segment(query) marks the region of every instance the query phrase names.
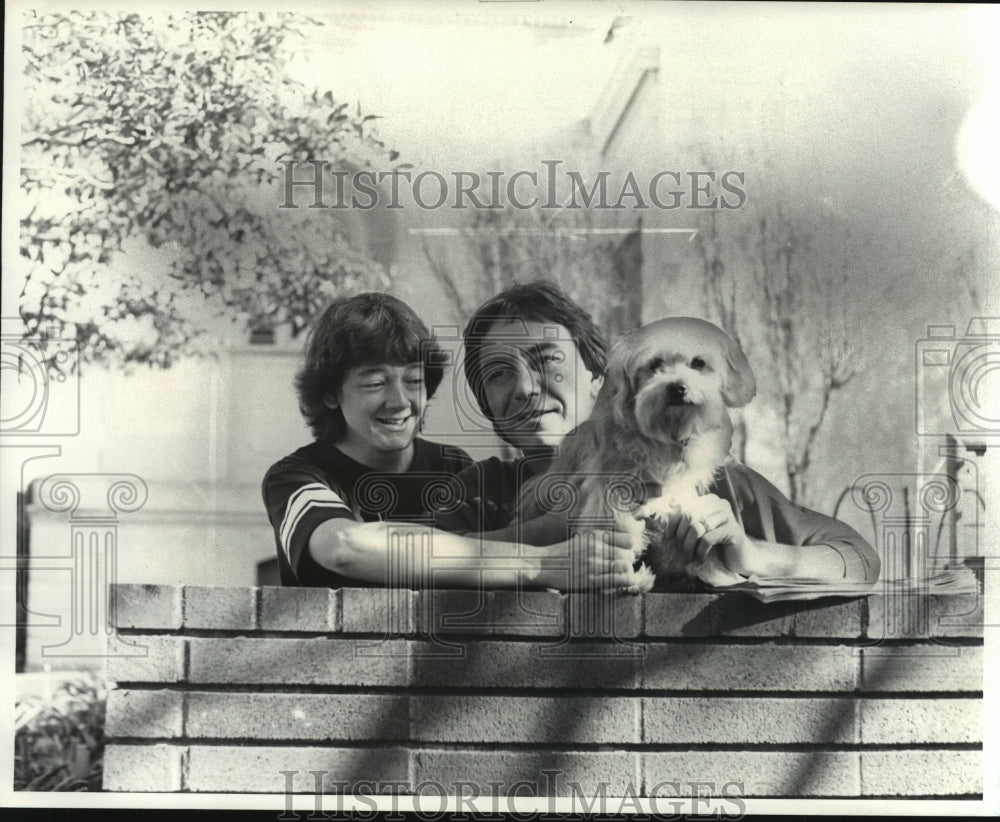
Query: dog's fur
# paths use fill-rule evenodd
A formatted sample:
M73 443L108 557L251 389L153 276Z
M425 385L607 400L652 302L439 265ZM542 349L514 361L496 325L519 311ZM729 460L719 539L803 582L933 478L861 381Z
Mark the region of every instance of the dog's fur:
M576 492L575 507L568 513L582 525L618 520L633 536L633 551L644 560L637 566L630 592L650 591L657 575L687 574L713 585L729 585L739 581L711 551L706 562L684 564L651 535L688 510L693 500L706 492L730 453L733 428L727 408L744 406L756 394L756 379L740 347L715 325L699 319L678 317L655 321L625 336L612 349L604 382L590 417L564 440L558 457L547 473L524 488L519 501L518 518L524 521L545 512L543 483L556 481L570 484Z

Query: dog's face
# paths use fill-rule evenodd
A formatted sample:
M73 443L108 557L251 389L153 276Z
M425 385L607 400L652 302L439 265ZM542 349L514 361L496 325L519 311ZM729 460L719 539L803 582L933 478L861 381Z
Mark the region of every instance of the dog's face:
M723 433L727 439L731 432L727 408L745 405L755 395L756 385L752 369L738 345L711 323L691 318L667 318L644 326L622 339L612 351L604 388L597 404L606 404L620 428L636 431L651 440L684 448L695 438L710 431Z

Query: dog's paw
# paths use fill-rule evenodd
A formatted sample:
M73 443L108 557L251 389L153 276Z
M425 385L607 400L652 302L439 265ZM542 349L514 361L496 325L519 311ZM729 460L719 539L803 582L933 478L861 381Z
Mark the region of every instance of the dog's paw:
M625 589L629 593L635 595L649 592L654 586L656 580L656 576L652 569L643 562L633 573L633 582Z
M674 576L686 574L686 565L672 540L668 541L664 535L666 523L659 519L653 519L648 522L646 529L647 548L644 559L656 576Z
M631 549L636 560L643 556L648 547L649 541L646 531L646 524L644 520L628 517L621 520L621 525L630 537Z

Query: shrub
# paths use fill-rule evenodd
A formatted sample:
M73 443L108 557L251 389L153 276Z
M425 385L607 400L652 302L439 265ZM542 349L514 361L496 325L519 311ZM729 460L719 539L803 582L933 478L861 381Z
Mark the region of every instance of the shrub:
M14 789L36 791L101 791L104 739L104 724L107 693L103 680L90 673L61 683L49 697L31 695L18 699L15 708L15 742Z

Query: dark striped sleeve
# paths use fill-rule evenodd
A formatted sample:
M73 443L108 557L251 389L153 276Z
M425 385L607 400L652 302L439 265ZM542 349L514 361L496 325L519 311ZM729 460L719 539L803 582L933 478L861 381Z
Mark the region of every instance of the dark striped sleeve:
M286 563L300 583L304 582L300 570L303 563L311 568L315 564L308 555L308 543L313 530L323 521L338 518L356 519L341 489L327 480L319 469L310 465L284 461L277 464L267 473L263 482L262 492L268 516L274 531L279 559Z

